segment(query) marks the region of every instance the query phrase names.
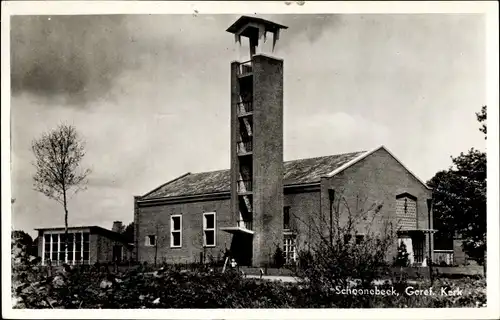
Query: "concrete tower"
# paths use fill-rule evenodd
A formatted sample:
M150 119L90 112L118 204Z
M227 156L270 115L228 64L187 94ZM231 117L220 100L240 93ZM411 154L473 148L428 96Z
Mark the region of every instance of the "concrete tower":
M261 49L268 33L272 33L273 49L279 37L280 30L288 27L263 19L243 16L226 30L235 35L236 41L241 43L241 37L248 38L250 51L248 61L243 62L235 61L231 63L231 205L235 226L224 230L233 233L231 252L237 258L240 265L262 266L270 262L277 247L282 245L283 239L283 94L283 60L271 56L262 52L257 53L257 49Z

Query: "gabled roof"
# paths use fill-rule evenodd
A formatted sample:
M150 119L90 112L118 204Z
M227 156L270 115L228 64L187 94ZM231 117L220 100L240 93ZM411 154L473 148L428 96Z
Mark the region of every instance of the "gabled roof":
M188 173L166 183L144 195L140 200L146 200L159 198L198 195L225 192L230 192L230 170L219 170L217 171L194 173ZM320 182L321 178L336 169L365 153L365 151L303 159L288 161L284 162L284 186L290 185L307 184Z
M383 150L386 152L395 160L412 176L423 185L426 189L432 190L432 188L428 187L424 181L419 178L410 170L391 152L383 145L378 147L359 155L359 156L345 163L328 174L327 177L332 177L348 168L364 159L375 152L379 150Z

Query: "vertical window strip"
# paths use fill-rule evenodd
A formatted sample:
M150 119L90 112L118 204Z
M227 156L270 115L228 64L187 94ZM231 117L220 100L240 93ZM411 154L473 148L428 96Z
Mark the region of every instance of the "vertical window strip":
M171 222L170 226L171 230L171 247L182 247L182 215L173 215L172 214L170 223ZM175 222L178 221L178 228L175 228ZM176 242L176 237L178 234L178 244L174 243Z
M216 246L216 213L214 212L208 212L203 214L203 229L204 245L212 247L212 246ZM212 238L209 244L207 234L212 234ZM213 219L210 227L209 225L208 225L208 219Z

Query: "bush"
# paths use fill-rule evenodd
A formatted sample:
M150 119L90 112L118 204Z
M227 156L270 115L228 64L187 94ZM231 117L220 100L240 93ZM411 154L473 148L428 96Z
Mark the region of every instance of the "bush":
M410 265L409 254L407 251L406 244L403 242L401 242L398 247L397 255L394 259L394 265L396 266L403 267L407 267Z
M278 268L278 269L283 267L284 266L286 261L285 258L283 250L278 246L277 246L275 251L273 259L274 263L274 267Z
M28 308L101 308L110 309L125 308L129 309L148 308L327 308L420 307L472 307L483 306L486 301L485 281L469 278L457 280L439 279L433 284L434 291L438 292L441 287L454 288L458 286L464 289L464 295L457 297L442 297L438 295L433 297L413 296L404 295L404 291L408 284L404 282L385 283L378 286L379 290L394 287L399 294L398 296L382 296L351 294L339 294L335 287L330 290L322 290L307 283L287 283L243 278L237 273L200 272L183 270L179 271L163 268L151 275L137 270L115 274L82 270L78 268L67 268L49 281L42 282L35 286L43 289L39 295L32 292L23 296L22 301L17 307ZM417 288L427 289L430 285L425 282L411 285ZM366 289L375 287L368 285L364 286L355 284L351 289Z

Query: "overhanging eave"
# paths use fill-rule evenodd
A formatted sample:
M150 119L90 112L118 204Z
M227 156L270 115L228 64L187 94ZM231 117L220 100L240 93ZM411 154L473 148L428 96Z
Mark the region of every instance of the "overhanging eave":
M254 232L255 231L240 227L222 227L224 228L220 228L220 230L233 234L241 233L254 235Z

